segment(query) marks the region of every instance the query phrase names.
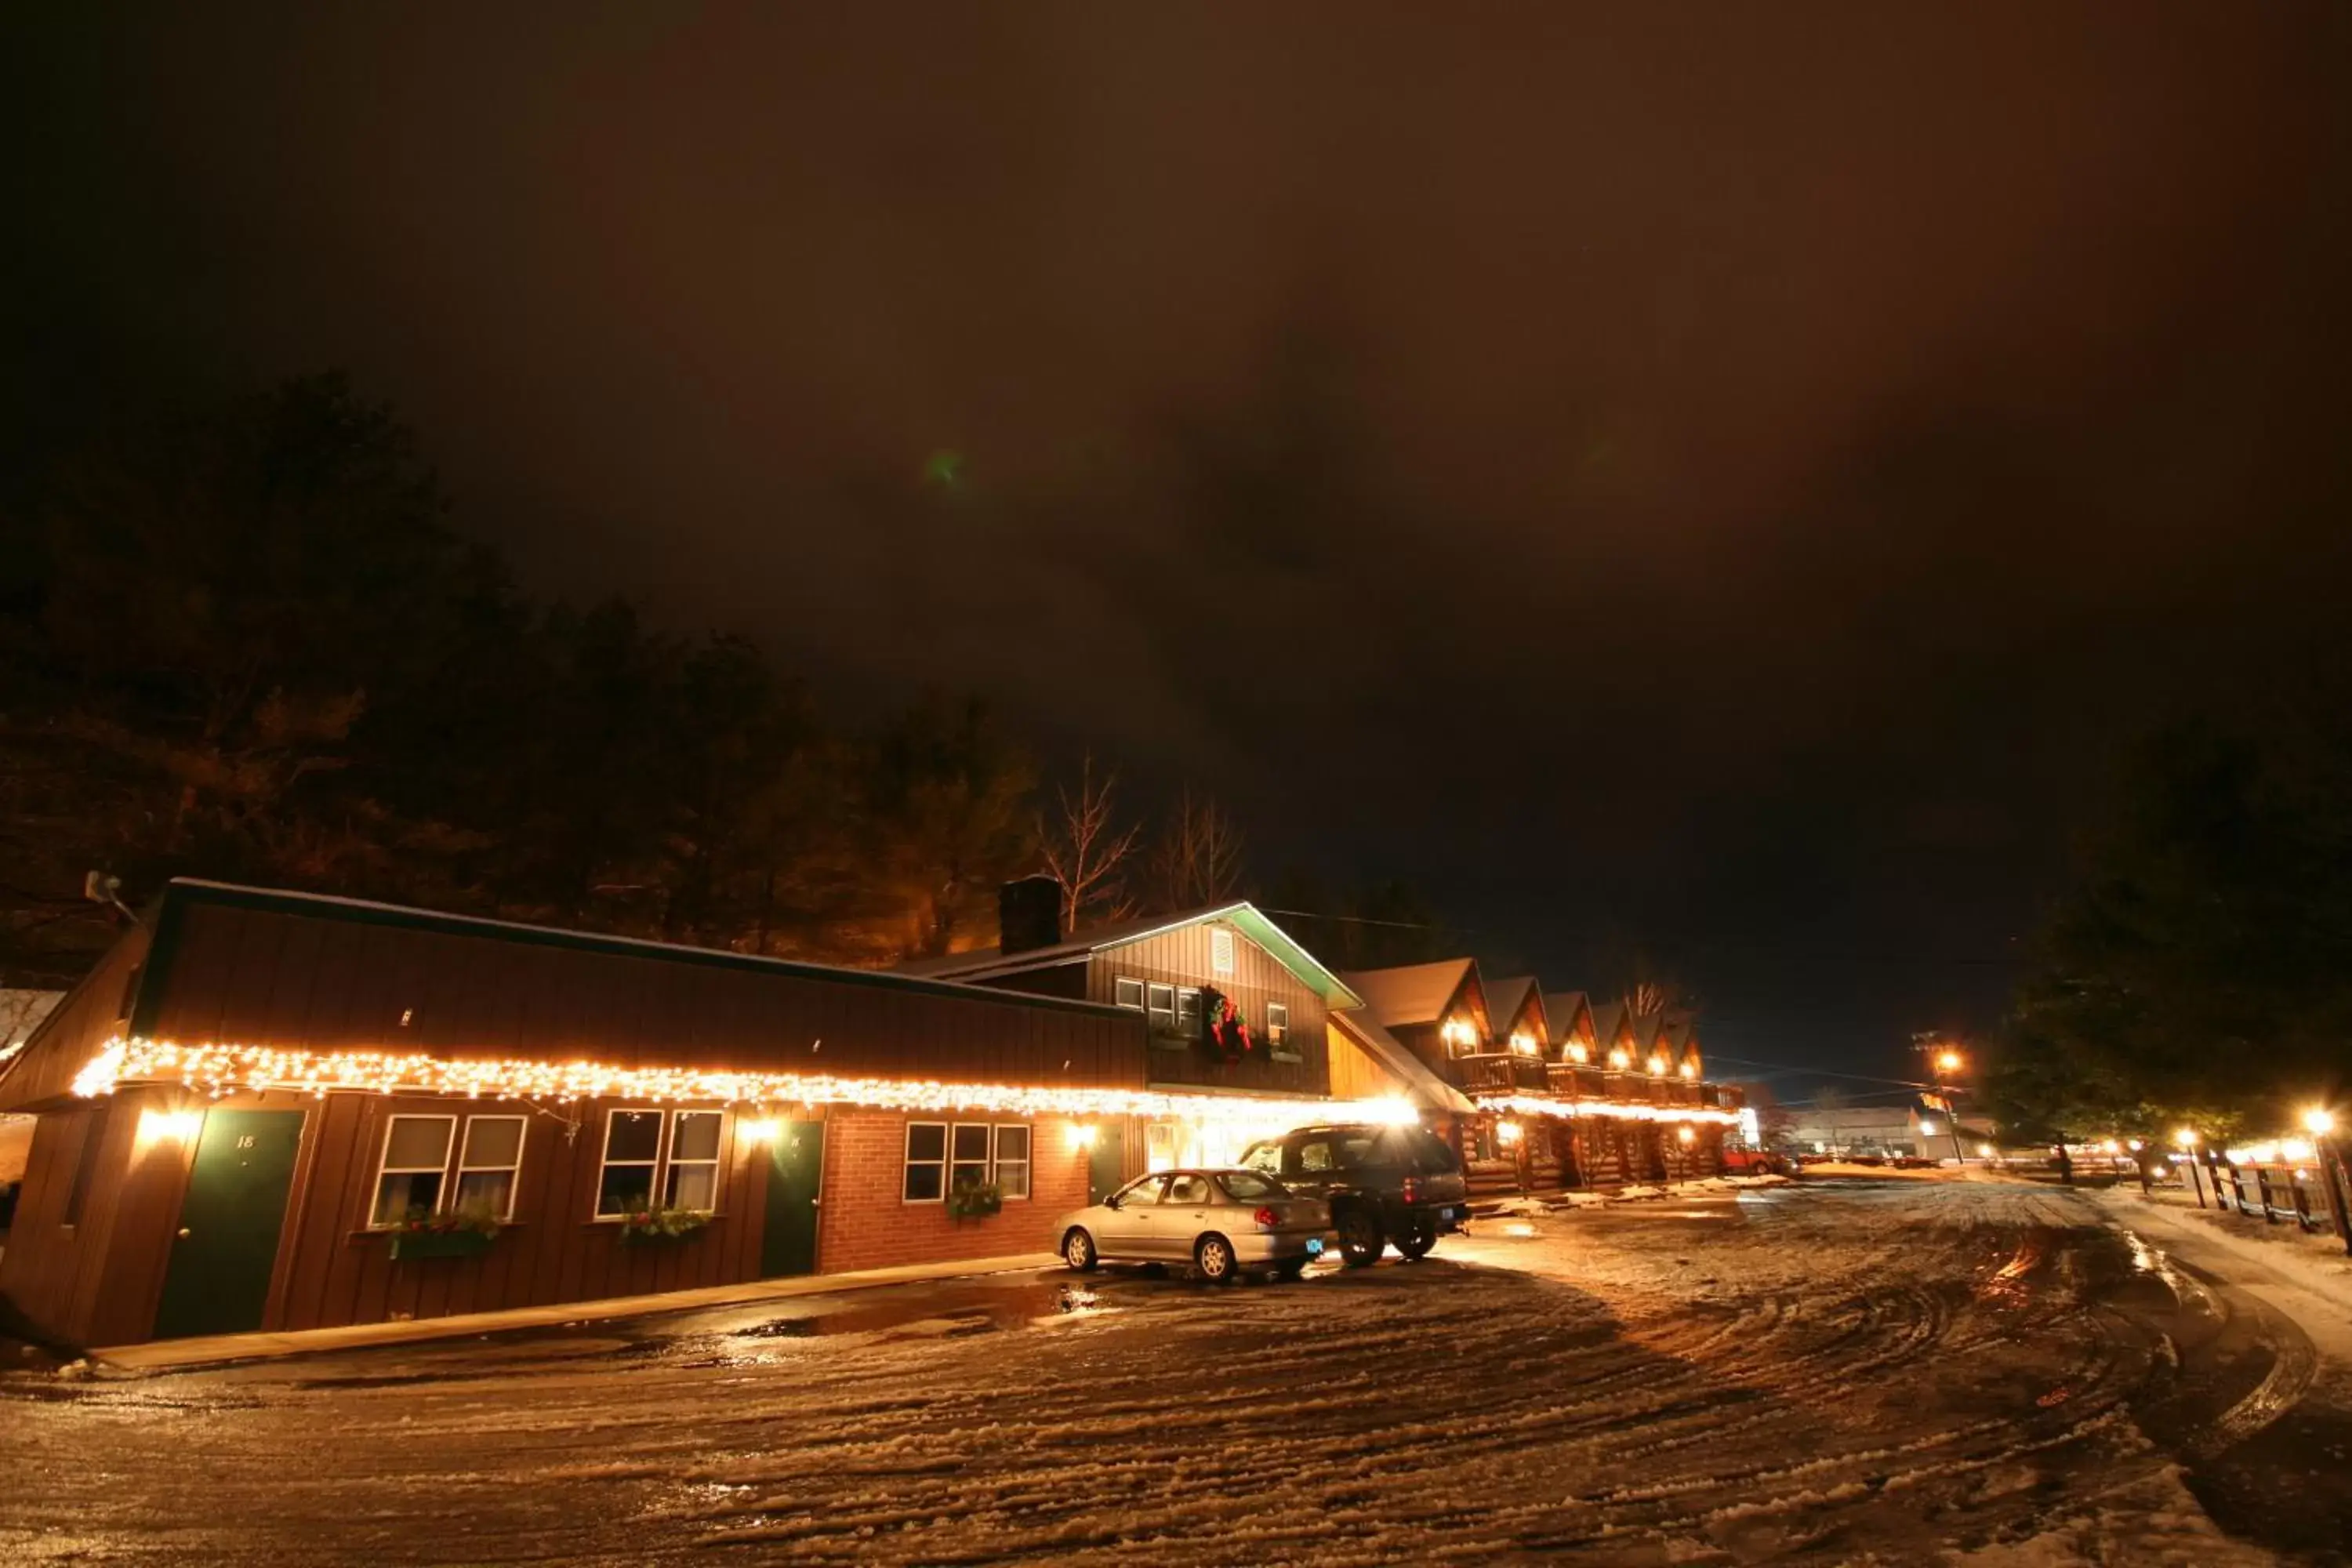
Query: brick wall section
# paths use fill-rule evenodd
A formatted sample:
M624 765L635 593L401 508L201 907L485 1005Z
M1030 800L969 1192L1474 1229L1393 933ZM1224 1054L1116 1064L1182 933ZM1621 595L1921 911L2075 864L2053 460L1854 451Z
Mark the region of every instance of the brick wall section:
M948 1217L943 1203L905 1203L902 1185L906 1124L908 1120L952 1120L836 1109L827 1119L817 1262L822 1273L1057 1249L1056 1218L1087 1203L1089 1152L1075 1143L1073 1121L1057 1118L1037 1118L1032 1126L1032 1197L1007 1201L997 1215L958 1221Z

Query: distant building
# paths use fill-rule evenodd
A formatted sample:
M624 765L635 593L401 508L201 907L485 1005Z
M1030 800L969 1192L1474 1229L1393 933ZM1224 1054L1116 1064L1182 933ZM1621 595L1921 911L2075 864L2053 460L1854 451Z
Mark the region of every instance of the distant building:
M1864 1154L1937 1158L1977 1155L1979 1144L1991 1140L1991 1125L1979 1118L1954 1115L1916 1098L1881 1107L1793 1110L1784 1142L1800 1153L1815 1155ZM1958 1147L1953 1142L1956 1120L1958 1126Z

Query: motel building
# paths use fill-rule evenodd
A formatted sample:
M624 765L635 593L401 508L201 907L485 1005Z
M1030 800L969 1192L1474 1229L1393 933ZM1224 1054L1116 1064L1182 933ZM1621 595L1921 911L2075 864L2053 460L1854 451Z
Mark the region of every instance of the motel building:
M1740 1089L1706 1081L1695 1022L1684 1014L1631 1016L1620 1004L1594 1006L1581 992L1544 993L1534 976L1485 980L1475 959L1465 958L1347 973L1342 978L1362 999L1363 1025L1406 1052L1469 1104L1447 1118L1475 1192L1494 1193L1673 1182L1720 1173L1726 1134L1739 1129L1752 1144L1756 1131Z
M1468 1100L1393 1037L1372 1043L1337 1021L1363 999L1244 901L1074 938L1056 931L1057 889L1035 879L1005 889L1003 948L889 973L835 968L260 889L176 880L0 1071L0 1111L35 1118L16 1224L0 1265L0 1292L45 1331L78 1345L328 1326L643 1295L780 1277L1051 1252L1054 1219L1152 1166L1233 1159L1249 1141L1318 1121L1467 1112Z

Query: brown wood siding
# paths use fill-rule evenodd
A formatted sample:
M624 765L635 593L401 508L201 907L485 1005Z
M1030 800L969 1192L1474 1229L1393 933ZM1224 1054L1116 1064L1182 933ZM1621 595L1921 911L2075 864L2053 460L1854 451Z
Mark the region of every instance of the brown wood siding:
M73 1080L111 1037L124 1031L123 1006L132 976L146 957L151 934L142 927L127 932L39 1025L0 1081L0 1110L17 1111L59 1103L70 1096Z
M563 1109L578 1130L524 1103L337 1093L315 1107L315 1156L297 1187L268 1327L285 1330L460 1313L690 1289L757 1279L766 1194L766 1151L738 1137L739 1116L731 1107L651 1106L604 1100ZM462 1146L464 1117L518 1114L527 1119L522 1160L516 1184L515 1216L483 1254L462 1258L394 1259L387 1234L368 1227L388 1120L396 1115L457 1116L452 1151ZM703 1232L680 1242L638 1246L622 1244L618 1224L593 1216L607 1112L640 1109L721 1110L719 1184L715 1215Z
M1139 1025L1130 1017L992 998L981 987L919 988L869 978L667 959L660 955L503 940L492 933L418 929L298 910L193 902L183 910L181 930L150 1013L154 1037L183 1041L424 1051L436 1056L600 1060L619 1065L798 1070L1050 1085L1140 1088L1146 1080Z
M1403 1084L1345 1034L1336 1024L1327 1026L1326 1037L1331 1096L1343 1100L1367 1100L1410 1093Z
M1268 1002L1288 1007L1287 1049L1298 1055L1298 1062L1247 1059L1230 1068L1197 1048L1150 1050L1150 1071L1154 1082L1318 1097L1332 1092L1323 996L1242 932L1227 927L1234 946L1234 973L1218 976L1212 969L1213 921L1150 935L1095 953L1087 970L1087 1000L1115 1004L1115 981L1121 977L1216 989L1233 998L1255 1034L1262 1038Z

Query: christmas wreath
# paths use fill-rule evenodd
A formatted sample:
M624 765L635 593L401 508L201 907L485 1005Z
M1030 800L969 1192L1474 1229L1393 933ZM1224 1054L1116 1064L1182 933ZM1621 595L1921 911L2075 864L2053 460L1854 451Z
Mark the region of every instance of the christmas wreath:
M1211 989L1203 994L1204 1046L1229 1067L1255 1053L1260 1047L1244 1017L1231 998Z

